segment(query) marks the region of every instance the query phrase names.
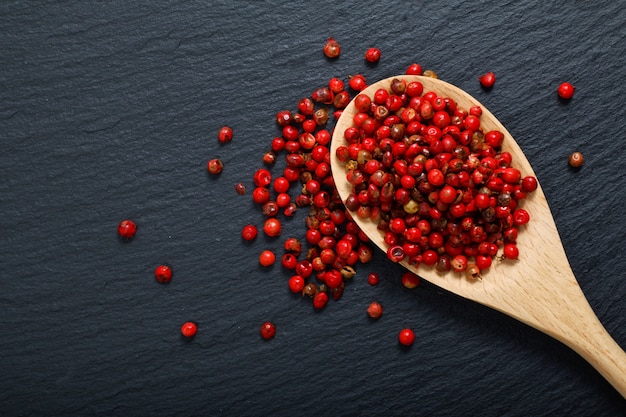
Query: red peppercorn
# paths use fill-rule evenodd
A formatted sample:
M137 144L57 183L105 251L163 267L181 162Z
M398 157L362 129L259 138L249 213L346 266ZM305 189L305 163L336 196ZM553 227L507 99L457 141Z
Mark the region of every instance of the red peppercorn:
M197 326L195 323L191 322L185 322L181 327L181 332L183 336L187 338L191 338L195 336L197 332Z
M420 277L412 272L408 271L407 271L405 272L404 272L401 278L402 285L406 288L411 289L416 288L420 283Z
M276 120L277 124L281 127L283 127L290 124L293 118L291 112L287 110L282 110L284 111L279 111L276 115ZM278 138L281 139L283 138Z
M376 48L368 48L365 53L365 60L370 63L375 63L379 61L381 56L381 52L380 49Z
M451 261L451 265L452 269L456 272L463 272L467 269L468 261L466 256L465 255L457 254Z
M504 245L503 250L503 254L504 258L509 259L517 259L519 255L519 250L515 244L513 243L509 243Z
M339 93L344 90L344 83L341 79L334 77L329 80L329 82L328 86L332 92L336 94Z
M528 212L526 210L522 209L517 209L513 214L513 220L515 225L518 226L528 223L530 220L530 216Z
M253 176L253 180L254 184L258 187L266 187L270 185L272 181L272 176L269 170L264 168L261 168L256 171Z
M407 328L401 330L398 336L398 339L401 344L405 346L409 346L413 344L415 339L415 337L414 333L411 329Z
M331 289L339 287L342 284L343 280L341 273L337 270L335 269L331 269L326 272L324 276L324 281L329 288Z
M263 250L259 256L259 262L262 266L267 267L273 265L275 262L275 254L270 250Z
M240 195L245 195L246 191L246 187L244 183L242 182L238 182L234 187L237 194Z
M368 274L368 284L373 286L378 284L380 278L378 273L373 272Z
M260 334L263 339L267 340L271 339L275 336L276 332L276 328L274 324L274 323L267 321L261 324L260 329Z
M270 200L271 196L271 194L268 188L264 187L257 187L253 190L252 197L254 202L260 205L262 205L266 203Z
M285 140L281 137L275 137L272 141L271 145L272 151L277 152L278 152L282 151L285 147Z
M559 86L557 90L557 93L559 97L565 100L569 100L573 97L575 88L574 87L571 83L567 82L562 82Z
M289 252L294 254L297 256L301 253L302 249L302 243L297 238L291 237L287 239L286 239L284 243L284 248L286 252Z
M480 270L486 270L490 267L492 263L492 259L490 256L484 255L476 255L475 259L476 265L479 269Z
M266 235L270 236L271 237L275 237L280 235L282 227L281 223L278 219L274 218L270 218L265 221L263 229Z
M297 207L296 203L291 202L284 208L283 213L286 217L293 217L297 211Z
M299 275L295 275L290 278L288 285L290 289L293 293L301 293L304 288L305 284L305 279Z
M292 253L287 253L283 255L281 259L281 263L284 268L288 270L293 270L296 268L298 261L296 256Z
M464 121L464 125L465 129L466 129L473 132L479 130L480 126L480 119L476 116L472 115L468 115L465 119Z
M422 66L416 63L413 63L406 69L405 74L410 75L422 75ZM419 95L422 93L420 92L418 95Z
M249 241L253 240L257 237L258 233L258 231L257 227L251 224L247 224L242 230L242 238L247 241Z
M356 74L356 75L351 76L349 80L349 84L350 88L356 91L361 91L367 87L366 80L364 76L360 74Z
M223 170L223 163L220 159L216 158L209 160L207 164L207 169L209 173L213 175L217 175L221 173Z
M313 305L315 309L319 310L325 307L328 301L328 296L326 292L318 292L313 298Z
M492 72L488 72L479 77L479 81L482 87L487 89L493 87L494 83L495 85L496 78L495 74Z
M276 196L276 203L278 207L282 208L286 208L290 205L291 201L291 198L289 194L285 193L281 193Z
M334 94L329 87L324 86L317 89L313 91L311 95L312 99L317 103L329 104L333 103L334 99ZM318 124L324 124L323 122Z
M126 220L121 221L118 226L118 234L122 237L126 239L132 239L136 233L137 227L135 223L131 220L126 219Z
M371 302L369 306L368 307L367 312L368 316L375 320L380 318L382 316L383 310L383 309L380 303L376 302Z
M436 168L435 169L431 169L428 173L427 177L430 184L434 186L441 186L443 185L445 181L445 177L442 171Z
M521 178L521 173L518 169L510 167L503 169L501 176L504 181L511 184L518 184Z
M279 208L278 204L274 201L269 201L264 204L263 203L262 209L261 211L264 216L271 217L276 217L279 213Z
M388 248L387 253L387 257L393 262L400 262L405 259L406 255L402 246L398 245L393 245Z
M334 38L330 37L326 42L323 49L323 52L325 56L331 59L334 59L340 56L341 51L341 47L340 45Z
M272 165L275 164L277 156L275 152L271 151L269 151L264 154L262 159L264 163L268 165Z
M155 277L158 282L163 283L168 283L171 281L172 277L172 268L166 265L159 265L155 270Z
M479 117L482 115L482 108L479 106L471 106L469 110L469 114Z
M284 177L277 177L274 181L273 186L274 190L278 193L287 193L289 190L290 186L290 182Z
M220 143L227 143L231 141L233 137L233 131L231 127L227 126L224 126L219 129L218 134L217 136Z
M431 249L427 249L429 250L425 250L422 254L422 263L425 265L432 266L436 264L439 258L437 252Z
M295 269L296 273L306 279L307 278L311 276L313 272L313 268L312 263L308 260L305 259L298 262Z
M531 192L536 190L538 186L538 183L536 178L532 176L527 176L522 179L521 187L522 185L522 190L526 192Z
M297 105L300 112L305 115L312 115L315 109L315 104L311 98L306 97L299 100L298 105Z

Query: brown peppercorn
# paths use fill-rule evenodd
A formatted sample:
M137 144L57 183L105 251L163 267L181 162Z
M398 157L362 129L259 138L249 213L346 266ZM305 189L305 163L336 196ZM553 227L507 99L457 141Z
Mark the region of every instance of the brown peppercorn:
M356 272L351 266L347 266L347 265L342 268L341 268L340 272L343 279L349 279L353 277L356 273Z
M584 157L582 153L577 151L570 154L568 159L569 165L575 168L578 168L582 166L584 161Z
M307 283L304 288L302 292L303 297L304 296L308 296L309 298L313 298L318 293L318 289L316 285L312 283Z

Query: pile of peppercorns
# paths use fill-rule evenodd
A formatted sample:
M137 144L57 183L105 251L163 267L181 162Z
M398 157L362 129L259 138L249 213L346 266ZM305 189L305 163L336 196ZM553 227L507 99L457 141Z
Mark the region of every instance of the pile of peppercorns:
M373 255L368 238L359 228L351 216L351 211L372 216L370 204L361 204L371 196L366 196L358 170L364 169L373 158L366 142L364 148L360 139L355 141L359 147L342 149L340 157L351 167L350 174L355 186L354 198L344 204L338 195L330 169L330 142L333 131L328 127L330 119L336 120L351 100L367 87L366 78L361 73L350 76L347 83L338 78L329 79L328 85L315 89L310 96L299 100L294 111L282 110L275 115L282 134L271 141L270 148L261 158L265 165L254 172L252 198L260 207L264 217L262 229L267 236L279 237L283 231L279 216L293 217L298 210L307 210L304 221L303 239L289 237L284 240L284 253L279 257L282 267L293 273L287 284L290 290L312 300L314 309L323 309L331 298L336 301L341 298L347 281L355 275L356 265L369 262ZM394 218L390 212L381 219L382 229L391 230L389 258L412 251L413 239L424 243L425 222L411 226L414 235L407 234L406 214ZM436 175L442 170L430 168L426 175L427 181L440 185L438 198L448 205L458 198L458 193L447 190L446 175ZM518 194L532 191L536 186L536 180L517 178L517 171L500 161L495 161L494 169L509 169L506 174L517 186ZM434 264L435 257L439 268L449 269L453 258L442 256L431 256L435 251L429 248L419 255L419 262ZM126 240L132 239L138 228L132 220L124 220L118 226L118 233ZM336 40L329 38L323 48L324 55L331 60L339 57L342 48ZM155 279L162 284L172 280L172 269L166 265L158 265L155 270ZM259 255L259 262L264 268L273 265L278 257L271 249L264 249ZM406 75L421 75L437 78L437 74L414 63L407 67ZM404 180L407 190L417 186L405 175L397 175L398 170L412 170L410 165L393 167L401 189ZM420 277L408 271L402 275L401 283L407 288L414 288L419 285ZM258 227L252 224L242 226L241 237L248 242L258 237ZM274 323L264 321L260 328L261 337L268 340L274 337L276 330ZM219 176L225 166L218 157L207 162L208 173ZM222 144L233 140L233 129L227 125L218 130L217 138ZM558 96L567 101L573 96L574 87L567 82L558 87ZM402 345L411 345L415 339L411 329L402 329L397 338ZM365 53L365 62L375 63L380 60L381 52L378 48L368 48ZM270 168L282 154L287 165L280 175L272 175ZM185 322L180 329L187 339L196 335L197 327L194 322ZM484 89L492 88L496 79L491 71L478 78ZM368 306L367 313L374 320L382 315L382 306L375 301ZM470 109L470 114L460 119L470 126L480 109ZM437 247L439 242L437 233L430 233L425 244ZM574 153L570 158L571 166L582 165L582 154ZM379 278L378 273L370 272L367 280L370 285L377 285ZM238 195L246 195L246 184L237 183L234 188ZM519 225L528 221L528 214L517 209ZM481 268L470 267L468 273L474 278L479 275ZM490 260L494 252L493 244L483 248ZM515 258L518 254L513 250L505 251L505 256ZM498 141L499 137L482 137L483 141ZM375 110L371 101L363 113ZM378 105L386 104L390 91L386 96ZM472 227L459 221L459 228ZM478 263L484 268L488 267L486 260ZM376 126L390 127L391 123L381 123ZM392 199L403 198L394 192ZM456 116L453 111L448 113L448 118ZM467 263L457 268L469 269ZM404 244L398 252L400 239ZM431 102L434 96L423 101Z

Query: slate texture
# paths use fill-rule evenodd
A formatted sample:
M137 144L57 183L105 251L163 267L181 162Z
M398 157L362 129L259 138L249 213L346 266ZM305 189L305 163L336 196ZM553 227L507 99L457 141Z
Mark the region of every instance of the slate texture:
M505 316L442 291L427 283L410 292L398 283L402 270L377 254L373 263L362 267L340 301L315 314L309 302L287 292L288 274L277 265L265 270L258 265L258 253L267 247L281 251L282 241L262 237L247 245L238 237L243 224L262 222L259 210L251 203L252 176L277 129L273 117L332 78L362 73L371 81L401 73L415 61L475 96L502 120L527 154L546 193L574 271L593 309L617 342L626 349L626 197L626 2L462 1L167 1L104 2L4 0L0 4L0 410L1 416L626 416L626 401L586 362L560 343ZM122 218L134 218L139 228L135 240L126 243L117 238L116 225ZM175 277L167 287L156 283L151 272L161 262L171 264ZM397 331L406 325L416 330L416 344L406 351L396 346ZM332 35L343 45L342 56L333 62L323 58L322 45ZM575 98L566 104L556 99L556 86L566 79L576 86ZM283 236L303 237L303 211L285 223ZM364 313L371 300L379 300L386 309L382 319L373 324ZM221 156L226 168L217 179L206 175L206 160ZM257 333L263 320L275 321L277 338L265 343ZM192 341L184 341L178 329L187 320L197 321L200 330ZM567 167L567 155L574 150L583 151L587 162L578 172ZM369 46L379 46L383 55L379 65L366 66L362 55ZM499 77L492 91L481 90L476 77L491 70ZM231 144L219 145L215 132L226 123L236 132ZM381 283L373 288L365 282L369 271L381 272ZM241 180L249 187L247 196L236 195L233 185Z

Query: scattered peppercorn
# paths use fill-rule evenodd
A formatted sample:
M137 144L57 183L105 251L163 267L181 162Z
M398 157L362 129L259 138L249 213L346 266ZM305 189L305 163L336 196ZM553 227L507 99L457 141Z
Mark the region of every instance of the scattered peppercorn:
M405 346L409 346L413 344L415 339L415 337L414 333L411 329L407 328L401 330L398 336L398 339L401 344Z
M218 134L218 141L221 143L227 143L231 141L233 137L233 131L231 127L227 126L224 126L219 129Z
M422 75L422 66L416 63L413 63L407 68L405 74L408 75Z
M219 159L215 158L208 161L207 165L207 169L209 173L213 175L217 175L221 173L223 170L223 162Z
M326 42L323 49L323 52L325 56L331 59L334 59L340 56L341 51L341 47L339 43L333 38L331 36Z
M376 48L368 48L365 53L365 60L370 63L375 63L379 61L381 56L381 52L380 49Z
M235 190L238 195L245 195L246 193L246 187L244 183L242 182L237 182L239 183L235 184Z
M568 159L569 165L575 168L579 168L583 165L584 161L584 157L582 153L577 151L570 154Z
M420 283L420 277L414 273L410 271L405 271L407 272L404 272L401 278L401 282L404 287L410 289L416 288Z
M247 241L249 241L253 240L257 237L258 233L258 231L257 227L251 224L247 224L249 225L244 226L242 230L242 238Z
M574 87L571 83L567 82L562 82L559 86L557 90L557 93L560 98L567 100L571 99L573 97L575 88Z
M172 268L167 265L159 265L155 270L155 277L158 282L163 283L168 283L171 281L173 273L172 272Z
M126 220L121 221L118 226L118 234L122 237L128 240L131 239L135 236L137 228L136 224L131 220L126 219Z
M491 72L487 72L479 77L479 81L482 87L487 89L492 88L495 83L496 79L495 73Z
M368 307L367 312L369 316L373 319L377 319L381 317L383 312L383 309L380 303L376 302L372 302Z
M373 272L368 274L368 284L374 286L378 284L380 278L378 273Z
M274 253L270 250L263 250L259 256L259 262L262 266L267 267L268 267L274 264L276 258Z
M265 221L263 229L266 235L271 237L275 237L279 235L280 235L282 227L282 226L279 220L275 218L269 218Z
M268 340L274 338L276 333L276 329L275 324L269 321L264 321L266 322L263 322L260 328L260 334L263 339Z
M183 336L187 338L191 338L195 336L197 332L197 326L195 323L191 322L185 322L181 327L181 332Z

